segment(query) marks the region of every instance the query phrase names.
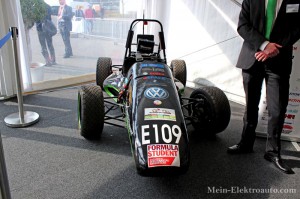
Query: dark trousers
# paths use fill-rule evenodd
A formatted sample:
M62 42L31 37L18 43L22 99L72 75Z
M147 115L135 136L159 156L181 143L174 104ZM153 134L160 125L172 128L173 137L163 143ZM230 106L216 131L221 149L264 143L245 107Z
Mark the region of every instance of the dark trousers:
M264 79L266 84L266 93L268 116L268 127L266 149L267 152L272 152L276 154L280 155L281 146L280 139L285 117L286 108L288 103L289 95L289 80L290 76L286 74L284 75L277 72L275 73L266 65L257 61L254 66L247 70L242 71L243 78L243 82L246 98L246 107L244 116L243 120L244 124L242 135L241 143L248 147L252 147L254 143L255 137L255 130L257 126L258 120L258 108L261 95L262 84Z
M42 55L44 56L46 63L48 63L52 61L55 61L55 53L52 40L52 37L48 35L44 32L42 31L38 31L38 36L42 51ZM49 54L50 52L50 56L49 58ZM48 51L49 48L49 53Z
M72 49L70 41L70 31L67 30L65 26L60 26L59 29L65 46L65 55L69 56L72 55L73 55Z

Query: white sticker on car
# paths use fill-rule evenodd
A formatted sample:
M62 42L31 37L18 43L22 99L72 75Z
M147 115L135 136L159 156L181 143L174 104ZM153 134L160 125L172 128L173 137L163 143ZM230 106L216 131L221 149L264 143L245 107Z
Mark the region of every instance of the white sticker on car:
M171 126L167 124L163 124L159 129L159 126L156 124L152 124L154 125L142 125L141 128L141 133L142 145L153 143L164 143L168 144L174 142L172 143L178 144L180 140L182 133L181 128L177 125L173 125ZM154 134L154 136L150 136L150 132L152 134ZM152 141L151 139L152 137Z
M176 116L175 111L174 109L160 108L145 108L144 111L145 111L144 116L144 120L161 120L176 121ZM156 101L158 101L157 99Z
M173 166L178 167L180 166L179 147L178 145L168 144L153 144L147 146L148 163L148 167L151 168L151 167L166 166Z

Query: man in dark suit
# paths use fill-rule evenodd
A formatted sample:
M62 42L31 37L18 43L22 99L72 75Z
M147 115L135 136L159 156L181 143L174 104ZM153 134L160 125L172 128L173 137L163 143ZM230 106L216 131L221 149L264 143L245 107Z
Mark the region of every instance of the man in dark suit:
M293 49L293 45L300 37L300 10L299 8L300 0L244 0L242 4L242 8L240 13L237 31L244 40L237 64L237 67L242 69L243 81L246 99L246 107L243 120L244 125L240 142L237 144L228 148L227 152L231 154L239 154L252 152L256 135L255 131L258 121L258 107L260 99L263 80L265 80L267 93L267 102L269 119L268 120L268 127L266 149L264 157L265 159L274 163L277 168L284 172L289 174L293 173L292 169L282 161L280 153L281 149L281 134L283 127L286 109L288 103L289 93L289 80L292 68ZM273 11L269 11L273 2Z
M68 58L73 55L72 49L70 41L70 32L72 29L72 21L71 21L73 16L72 9L70 6L66 5L66 1L64 0L59 0L60 7L58 13L58 26L65 46L65 51L64 58Z

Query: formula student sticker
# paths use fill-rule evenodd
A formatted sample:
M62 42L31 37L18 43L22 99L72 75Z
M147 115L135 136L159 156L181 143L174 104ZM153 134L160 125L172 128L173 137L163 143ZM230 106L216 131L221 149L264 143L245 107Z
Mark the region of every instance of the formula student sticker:
M178 145L166 144L155 144L151 145L147 145L148 165L149 168L154 167L169 166L180 167L179 147Z

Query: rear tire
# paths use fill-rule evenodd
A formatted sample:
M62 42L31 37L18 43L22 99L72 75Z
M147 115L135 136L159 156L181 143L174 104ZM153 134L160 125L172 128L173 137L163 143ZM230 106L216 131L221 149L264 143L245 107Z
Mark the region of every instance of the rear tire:
M103 90L103 83L106 78L111 74L112 74L112 62L111 58L107 57L99 57L97 61L96 76L96 84L102 88Z
M97 140L101 138L102 130L103 132L104 120L104 102L102 89L98 86L94 85L93 86L89 85L87 86L82 86L78 93L78 121L80 132L81 135L85 138L89 140Z
M185 87L186 83L186 64L184 60L172 60L171 63L170 67L171 67L173 75L173 77L180 81Z
M230 104L226 96L223 91L216 87L203 87L193 91L190 96L190 98L194 98L199 101L195 103L195 100L190 99L188 103L193 103L189 107L189 114L192 119L191 121L194 128L198 131L204 131L205 133L216 134L225 130L229 123L231 114Z

